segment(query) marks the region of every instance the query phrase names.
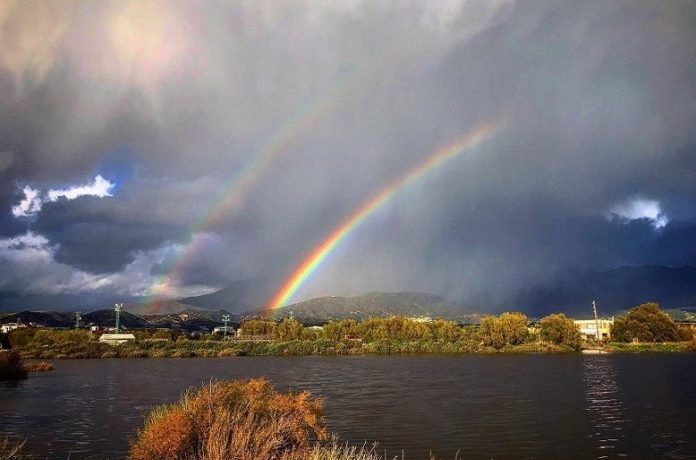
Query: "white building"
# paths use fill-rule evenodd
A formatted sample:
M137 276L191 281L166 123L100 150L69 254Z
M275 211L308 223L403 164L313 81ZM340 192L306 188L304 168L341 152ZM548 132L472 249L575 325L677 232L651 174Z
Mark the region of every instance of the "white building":
M20 327L26 327L23 325L21 325L17 323L8 323L0 326L0 332L3 333L7 333Z
M611 337L611 328L614 323L614 316L610 319L586 320L574 320L574 322L579 328L581 335L584 340L591 339L595 339L598 337L602 340L609 340ZM599 333L598 335L597 327L599 327Z
M114 334L108 333L106 334L102 334L99 339L99 342L108 344L112 345L116 345L127 342L136 340L134 334Z

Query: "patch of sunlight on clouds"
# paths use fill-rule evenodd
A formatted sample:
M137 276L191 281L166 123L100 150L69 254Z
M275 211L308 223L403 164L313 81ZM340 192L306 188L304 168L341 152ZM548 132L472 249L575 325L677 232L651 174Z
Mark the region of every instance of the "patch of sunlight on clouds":
M18 204L12 207L12 214L16 217L28 217L37 214L41 209L44 202L52 202L62 198L69 200L73 200L82 196L92 196L101 198L112 196L112 191L115 184L106 179L100 175L97 175L92 183L83 185L72 186L64 189L50 189L44 195L38 190L27 185L22 190L25 196Z
M659 202L655 200L639 198L635 198L627 202L617 205L610 209L608 218L617 219L626 222L641 219L649 220L655 229L660 229L664 227L669 223L669 219L663 211Z

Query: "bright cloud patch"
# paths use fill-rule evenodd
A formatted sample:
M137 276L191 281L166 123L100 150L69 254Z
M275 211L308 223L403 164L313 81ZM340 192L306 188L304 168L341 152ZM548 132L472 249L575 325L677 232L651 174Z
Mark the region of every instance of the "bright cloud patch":
M130 296L143 295L156 280L152 272L153 266L160 264L171 249L167 246L149 251L139 252L133 261L118 273L106 274L95 274L75 269L55 260L56 246L52 245L44 236L29 231L23 235L0 239L0 290L17 291L28 293L70 294L98 291L106 289L119 295Z
M103 197L112 196L112 191L114 184L100 175L97 175L91 184L75 186L64 189L51 189L43 195L38 189L34 189L29 186L25 186L23 190L25 197L20 203L12 208L12 212L15 217L25 217L34 215L40 211L44 202L51 202L56 201L61 198L72 200L82 196L88 196Z
M656 229L665 227L669 221L668 217L663 213L659 202L655 200L641 199L635 199L614 207L609 212L610 218L617 218L626 221L630 221L640 219L648 219Z
M47 192L48 201L55 201L62 197L64 197L70 200L83 196L93 196L100 197L111 196L111 191L115 185L100 175L97 175L92 184L80 186L71 187L67 189L52 189Z
M12 207L12 212L14 216L19 217L32 215L40 211L42 203L40 196L39 190L31 188L30 186L24 186L23 191L25 196L18 205Z

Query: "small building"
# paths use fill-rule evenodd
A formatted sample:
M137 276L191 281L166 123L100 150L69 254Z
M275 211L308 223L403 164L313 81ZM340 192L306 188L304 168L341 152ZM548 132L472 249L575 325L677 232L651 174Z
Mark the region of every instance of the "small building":
M236 332L234 328L235 327L230 326L224 327L226 326L218 326L213 329L213 334L223 334L227 333L229 335L234 336Z
M419 323L432 323L433 321L432 317L428 316L419 316L415 317L409 317L408 320Z
M8 323L0 326L0 332L5 334L8 333L13 330L17 329L21 327L26 327L25 325L17 323Z
M598 336L600 340L609 340L611 337L611 329L614 323L614 316L610 319L573 320L579 329L583 340L595 340ZM599 333L598 335L597 327L599 327Z
M104 343L111 345L117 345L131 341L135 341L135 336L132 334L123 334L108 333L100 335L99 342Z

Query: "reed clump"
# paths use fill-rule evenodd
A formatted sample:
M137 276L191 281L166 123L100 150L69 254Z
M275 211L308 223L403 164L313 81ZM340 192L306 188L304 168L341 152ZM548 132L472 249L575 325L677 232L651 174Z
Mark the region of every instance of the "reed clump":
M46 372L54 370L54 366L50 363L43 361L39 362L27 362L23 364L24 369L29 373L36 372Z
M265 378L250 380L212 383L200 389L188 391L177 403L157 407L149 415L144 425L131 445L130 456L131 460L224 460L247 460L278 459L293 460L307 457L315 448L313 442L326 439L327 433L323 420L322 402L306 393L278 393Z
M24 441L17 442L13 442L6 438L0 438L0 460L13 460L28 459L29 457L24 454Z

